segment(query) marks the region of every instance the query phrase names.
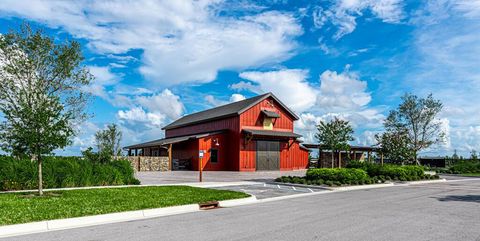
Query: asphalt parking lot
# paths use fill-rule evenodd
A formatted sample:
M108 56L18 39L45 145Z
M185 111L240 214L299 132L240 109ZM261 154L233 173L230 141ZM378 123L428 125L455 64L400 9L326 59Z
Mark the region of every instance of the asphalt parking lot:
M264 183L258 183L260 184L248 185L243 185L222 187L214 188L216 189L237 191L244 192L256 196L257 199L263 199L275 197L292 195L296 194L307 193L311 193L320 191L324 191L326 189L316 188L311 188L297 187L285 185L280 185Z

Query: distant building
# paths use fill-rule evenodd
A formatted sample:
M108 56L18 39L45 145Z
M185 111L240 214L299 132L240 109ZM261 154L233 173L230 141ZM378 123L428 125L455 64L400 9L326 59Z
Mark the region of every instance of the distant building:
M443 157L438 156L434 157L421 157L418 159L421 165L435 167L446 167L446 163L447 163L446 157Z
M203 154L202 162L203 170L218 171L222 170L241 171L276 170L286 170L305 169L308 165L308 149L302 146L298 139L301 135L294 133L293 122L300 118L270 92L262 95L184 116L163 128L165 132L165 138L148 142L125 147L130 156L169 156L169 170L171 170L178 166L193 170L199 170L199 156Z

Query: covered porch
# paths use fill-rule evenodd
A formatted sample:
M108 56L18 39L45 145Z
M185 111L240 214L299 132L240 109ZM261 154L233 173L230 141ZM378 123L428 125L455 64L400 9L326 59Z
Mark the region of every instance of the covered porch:
M195 162L198 158L199 140L208 137L220 134L223 132L211 132L209 133L205 133L185 136L166 138L156 140L124 147L128 154L128 158L132 163L136 171L161 171L184 170L193 170L197 166ZM148 166L154 166L151 168Z
M316 144L303 144L303 146L309 149L318 151L318 158L315 163L316 167L325 168L338 168L345 167L348 163L348 161L352 160L372 162L378 161L382 165L384 164L384 160L383 153L380 152L381 148L377 147L367 146L356 146L350 145L348 151L333 151L328 147L324 145ZM373 153L377 154L374 159Z

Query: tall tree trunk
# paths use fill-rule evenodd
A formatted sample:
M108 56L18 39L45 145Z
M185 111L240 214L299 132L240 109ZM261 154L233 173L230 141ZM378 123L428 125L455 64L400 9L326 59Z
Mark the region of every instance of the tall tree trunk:
M38 168L38 187L39 195L42 196L43 194L43 184L42 167L42 160L39 154L36 158L37 158Z
M416 164L416 165L420 166L420 163L417 156L417 151L414 151L414 160Z

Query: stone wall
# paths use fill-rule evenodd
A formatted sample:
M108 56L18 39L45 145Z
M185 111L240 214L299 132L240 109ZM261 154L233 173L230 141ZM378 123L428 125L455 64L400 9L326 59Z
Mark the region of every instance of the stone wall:
M169 171L169 159L168 157L160 156L128 156L126 157L121 157L130 161L131 164L135 171Z

